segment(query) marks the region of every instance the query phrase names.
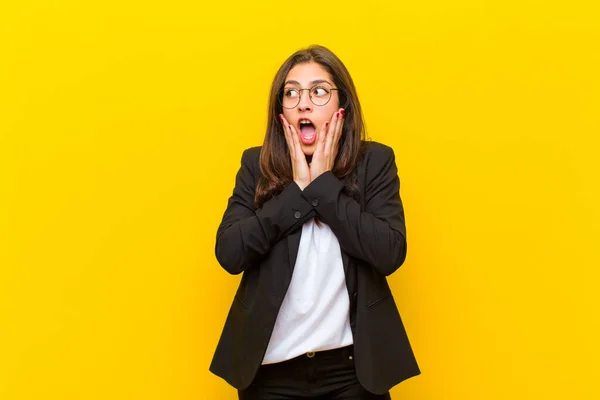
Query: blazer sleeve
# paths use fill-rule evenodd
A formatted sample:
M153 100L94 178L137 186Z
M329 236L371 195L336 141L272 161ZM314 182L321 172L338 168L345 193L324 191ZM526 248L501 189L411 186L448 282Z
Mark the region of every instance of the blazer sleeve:
M237 174L235 186L220 225L217 231L215 252L217 260L226 271L232 274L238 274L253 265L269 252L272 246L278 241L300 227L309 219L315 216L314 208L302 196L302 191L296 183L292 182L279 194L264 203L260 209L254 210L254 199L258 174L260 148L253 148L244 151L241 162L241 166Z
M393 149L378 143L366 161L364 211L356 200L342 193L344 185L330 170L322 174L304 189L302 195L313 204L319 217L328 224L338 240L342 249L348 254L369 264L382 275L388 276L397 270L403 263L406 257L407 248L404 212L399 192L400 184Z

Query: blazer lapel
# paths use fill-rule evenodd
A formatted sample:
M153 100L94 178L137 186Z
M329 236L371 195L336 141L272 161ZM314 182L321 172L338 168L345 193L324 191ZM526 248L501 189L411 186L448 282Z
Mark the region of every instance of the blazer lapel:
M297 257L300 241L301 237L302 229L299 229L289 235L288 236L289 260L289 267L290 273L293 273Z
M345 274L348 272L349 258L349 257L345 251L341 250L342 259L343 263L343 266Z

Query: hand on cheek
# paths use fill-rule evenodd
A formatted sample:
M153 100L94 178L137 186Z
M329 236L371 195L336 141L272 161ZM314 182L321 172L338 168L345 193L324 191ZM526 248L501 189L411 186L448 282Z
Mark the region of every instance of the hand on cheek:
M310 167L310 173L311 181L315 179L323 173L332 170L338 151L338 146L341 135L344 119L345 109L339 109L334 114L331 120L323 125L319 134L317 144Z
M301 147L299 139L294 127L290 124L288 122L281 113L279 117L283 126L285 138L287 143L292 165L293 175L293 179L302 191L311 181L311 177L309 167L307 163L305 155Z

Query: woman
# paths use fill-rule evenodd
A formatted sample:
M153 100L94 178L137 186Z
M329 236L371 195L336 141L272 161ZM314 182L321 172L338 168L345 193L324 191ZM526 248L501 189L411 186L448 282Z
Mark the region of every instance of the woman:
M389 389L401 381L420 373L386 278L404 263L406 252L404 213L399 193L399 181L392 148L365 140L361 109L353 82L343 63L329 50L320 46L312 46L290 55L276 74L271 91L267 130L263 146L244 151L233 192L217 233L216 256L223 268L231 274L243 274L212 362L210 370L237 388L240 399L390 399Z

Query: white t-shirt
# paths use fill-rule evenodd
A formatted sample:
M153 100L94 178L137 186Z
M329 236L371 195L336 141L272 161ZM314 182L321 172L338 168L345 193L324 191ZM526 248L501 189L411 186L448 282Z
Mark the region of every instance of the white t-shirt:
M262 364L270 364L287 360L308 352L328 350L351 345L353 341L349 318L349 300L340 248L337 238L328 226L321 220L318 226L312 218L303 225L297 258L291 282L279 312Z

